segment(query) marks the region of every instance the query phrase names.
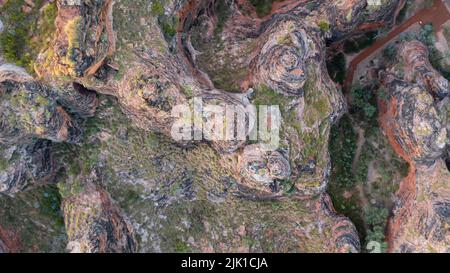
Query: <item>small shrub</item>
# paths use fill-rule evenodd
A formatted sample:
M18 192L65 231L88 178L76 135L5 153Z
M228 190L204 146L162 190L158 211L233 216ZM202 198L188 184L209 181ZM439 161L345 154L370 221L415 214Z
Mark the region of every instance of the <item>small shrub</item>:
M278 0L250 0L251 4L255 7L256 12L259 17L262 17L267 15L270 14L272 7L272 3Z
M324 32L328 32L330 29L330 24L328 22L324 21L320 21L318 24L319 28Z
M163 23L162 28L163 26L163 31L167 36L172 37L176 34L176 30L174 26L168 23Z
M164 6L161 0L154 0L152 3L151 11L154 16L158 16L163 14L164 12Z
M351 95L353 99L353 104L352 106L358 111L362 112L365 118L369 121L373 119L376 115L377 110L376 106L374 106L376 102L374 94L372 89L370 88L357 87L352 89L351 94Z
M372 206L369 206L365 208L366 223L374 227L379 226L385 226L388 216L388 210L385 208L380 208Z
M8 160L0 156L0 171L2 171L6 170L6 169L8 166Z

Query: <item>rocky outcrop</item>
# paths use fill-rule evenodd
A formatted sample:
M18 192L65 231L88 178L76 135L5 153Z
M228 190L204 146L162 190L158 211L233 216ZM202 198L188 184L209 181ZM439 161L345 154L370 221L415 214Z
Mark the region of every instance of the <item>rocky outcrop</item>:
M450 217L448 213L450 195L448 182L450 175L443 158L448 139L447 133L448 123L445 117L448 109L442 106L442 95L445 95L448 83L442 76L431 67L428 60L428 55L424 45L417 41L411 41L400 44L397 52L404 63L404 79L400 79L389 73L381 72L380 77L388 93L386 100L381 100L381 113L380 122L394 150L409 163L409 173L403 180L397 193L393 214L388 225L388 234L389 250L393 252L448 252L448 224Z
M3 143L13 143L25 139L34 137L38 138L51 140L57 142L66 142L75 143L79 140L80 130L79 126L62 107L57 102L53 96L57 93L52 88L35 81L25 72L11 65L5 64L0 67L0 74L2 102L2 133L1 138Z
M327 16L334 33L334 36L339 37L345 36L349 34L353 35L358 34L359 31L366 31L372 29L376 29L382 26L388 26L394 23L397 15L406 2L405 0L397 0L377 1L365 0L361 1L355 0L346 0L344 1L339 1L324 5L326 7L322 11L323 16Z
M24 71L12 65L5 64L0 67L0 94L1 98L0 107L1 111L0 118L0 145L5 148L1 152L2 168L0 172L0 193L12 194L24 189L35 181L39 183L47 183L55 174L57 169L51 155L51 142L61 142L76 143L80 140L81 130L78 124L55 99L53 89L34 80Z
M320 35L310 26L305 24L287 12L274 15L271 19L254 18L241 12L239 8L233 1L225 2L225 7L219 7L228 10L228 17L225 22L220 23L226 25L221 33L203 32L195 26L206 21L212 30L219 24L214 18L221 11L215 2L205 15L202 10L206 5L206 1L194 3L191 9L198 12L198 16L190 12L182 13L181 22L186 38L180 34L178 41L181 51L200 83L205 82L208 87L214 84L221 75L214 74L209 68L209 64L204 62L202 55L206 54L214 56L215 68L220 67L224 59L230 66L244 73L238 76L241 92L252 86L255 90L252 95L258 100L273 92L278 95L271 96L282 98L281 112L301 119L304 112L315 111L314 105L305 110L309 105L305 105L304 88L313 89L315 83L326 85L328 90L321 88L327 95L323 95L323 106L323 116L334 120L343 108L343 101L326 77L324 81L317 77L323 68L320 62L320 48L322 47ZM304 147L295 132L295 124L285 121L286 130L293 130L283 141L286 146L292 147L292 151L284 151L286 159L289 163L289 169L294 169L291 175L285 179L298 180L297 163L292 163L298 156L298 149ZM324 190L325 180L322 176L328 167L326 163L317 169L318 179L324 182L319 189L308 191L299 186L300 191L305 194L318 193ZM221 80L217 86L226 89L223 91L235 91L234 83L226 84ZM254 185L261 183L252 175L247 175L245 186ZM268 183L266 191L272 191L272 195L278 195L276 183ZM224 49L220 51L215 50L214 42L224 41ZM243 56L236 54L243 51L249 53ZM247 159L259 161L253 155ZM303 161L311 161L313 158L302 158ZM242 163L247 161L245 151ZM268 105L274 103L269 101L263 101ZM304 135L317 133L308 131ZM325 109L329 105L333 105L333 108ZM250 69L243 69L246 65ZM296 156L290 159L291 154ZM295 119L294 123L300 122ZM294 137L296 142L292 143ZM263 156L260 160L264 162ZM252 28L245 27L252 25Z
M255 84L264 84L277 91L287 95L302 95L304 86L308 75L306 66L308 59L313 56L310 52L313 48L309 39L308 34L312 30L305 30L306 26L288 15L279 15L276 19L271 21L269 28L268 26L260 40L267 40L262 45L255 62L255 69L254 74L255 80Z
M239 157L239 168L243 177L243 181L241 182L245 187L265 193L270 196L275 191L270 187L273 187L276 180L284 180L290 178L290 166L288 160L279 151L270 151L268 152L264 150L258 145L250 145L245 147L242 153Z
M94 116L96 109L98 105L98 99L97 94L94 90L89 90L79 83L73 82L58 87L54 92L58 98L58 102L66 109L71 113L75 113L77 117L84 119Z
M0 146L4 152L0 154L2 162L2 168L0 171L0 192L4 194L14 194L24 190L30 186L48 183L53 179L57 171L57 167L51 152L52 146L50 141L40 140L22 144L17 144L9 146L3 145Z
M333 222L332 231L334 243L337 252L344 253L355 253L360 251L361 249L359 238L357 231L354 225L348 218L341 216L337 216L330 198L327 194L322 195L320 201L321 211L326 215L334 220Z
M207 88L219 87L225 91L245 92L249 86L254 88L255 101L259 101L258 96L268 96L263 92L269 90L280 95L281 100L272 100L279 102L283 118L283 146L289 147L284 153L292 171L288 179L294 181L299 194L308 195L320 194L325 191L330 165L327 150L328 129L332 123L338 119L345 109L345 103L326 73L324 65L324 45L323 38L331 33L340 38L358 29L366 29L365 23L371 24L392 22L398 8L403 5L405 1L392 1L376 7L368 5L367 1L341 1L337 6L327 1L314 3L307 6L300 2L279 3L273 8L270 16L258 17L251 11L252 7L240 2L226 1L220 5L214 1L188 1L189 5L180 11L180 31L177 35L177 44L184 59L192 74ZM227 82L227 78L221 77L228 72L222 68L224 64L232 68L240 73L229 77L232 81ZM276 189L276 185L271 185L271 189ZM319 126L323 129L319 134ZM220 31L215 30L220 25ZM214 72L224 70L218 74ZM255 185L260 182L254 180Z
M400 57L405 64L405 79L410 82L414 81L418 84L427 88L430 93L440 99L442 99L449 94L450 90L449 82L435 69L434 69L430 63L428 50L425 45L418 41L414 40L410 41L404 42L398 47Z
M253 7L245 1L222 1L206 0L166 1L163 8L142 0L132 2L105 0L57 0L56 30L53 44L41 53L35 66L38 78L49 85L33 79L15 68L6 70L2 75L0 140L5 139L29 156L23 156L2 175L5 192L12 193L28 186L28 180L20 179L32 173L40 179L56 170L51 157L51 143L81 143L88 151L80 152L83 170L64 161L64 169L73 171L60 186L69 250L73 252L196 251L304 251L355 252L361 249L354 225L346 218L337 215L326 192L330 167L328 144L330 127L346 111L344 98L329 77L324 63L325 37L340 38L378 23L392 21L396 8L404 1L391 1L378 8L368 6L366 1L314 1L311 6L300 0L282 3L267 16L258 17ZM278 105L281 115L279 147L269 151L261 149L261 141L216 139L206 132L202 141L182 140L176 143L167 141L176 120L172 113L176 106L186 105L185 113L195 106L192 98L201 99L204 104L235 106L242 114L249 105ZM418 126L408 136L418 152L416 161L427 161L438 156L439 146L428 150L427 144L440 138L427 134L417 135ZM94 113L99 101L91 90L113 96L136 129L123 118L117 133L115 110L103 105L104 112ZM400 128L420 111L419 122L440 127L432 113L424 113L432 106L425 104L416 112L399 114L396 121ZM79 121L92 116L104 127L83 139ZM107 179L90 178L96 168L108 173ZM163 19L168 16L178 18L172 31ZM4 156L10 160L15 151L4 150ZM415 95L404 97L406 104L416 99ZM245 137L251 133L251 128L245 128ZM246 120L255 118L246 113Z
M5 143L12 142L34 137L51 140L57 142L61 142L65 141L73 143L79 142L80 130L78 124L72 120L68 113L60 106L49 100L50 96L47 90L35 82L21 83L6 81L2 81L2 95L4 99L2 102L2 137Z
M78 185L66 185L64 189L69 191L63 202L62 209L64 213L65 223L69 241L67 247L70 252L75 253L83 252L84 253L124 253L135 252L137 248L132 228L128 221L117 206L111 199L110 195L104 190L92 183L89 179L86 179Z
M396 79L391 76L385 76L385 84L388 89L389 95L387 107L388 124L405 154L417 163L433 163L437 158L441 157L445 148L447 140L447 131L435 107L433 99L429 93L420 86L412 84Z
M389 228L390 249L394 252L427 252L448 253L450 250L448 245L449 237L448 227L450 219L449 209L450 207L450 194L448 182L450 179L450 174L447 169L443 160L439 159L432 166L418 165L415 169L414 177L410 177L411 181L407 181L410 185L409 190L405 190L398 198L393 211L394 215L390 222Z
M56 26L56 35L52 46L42 53L38 61L40 65L35 66L35 70L41 77L45 77L49 75L57 77L65 76L78 77L95 74L97 71L115 51L115 35L112 29L112 10L113 0L107 0L85 1L59 0L57 1L58 15L55 22Z

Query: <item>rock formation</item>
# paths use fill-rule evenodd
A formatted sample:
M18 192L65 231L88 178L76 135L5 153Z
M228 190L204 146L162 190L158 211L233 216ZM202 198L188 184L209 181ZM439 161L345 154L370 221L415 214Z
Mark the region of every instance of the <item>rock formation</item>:
M248 180L242 184L254 189L261 188L269 194L274 190L269 187L274 185L275 180L279 179L280 180L288 179L290 175L290 168L289 163L285 157L281 153L276 151L268 152L264 151L259 145L250 145L245 147L243 152L240 156L239 168L244 180Z
M389 126L405 154L417 163L432 163L438 158L442 156L447 140L447 131L435 107L435 104L430 93L421 86L409 83L386 76L385 83L389 91L388 106L387 112L389 116L387 126Z
M34 65L36 78L13 65L3 64L0 68L0 154L8 163L4 170L0 169L0 193L17 194L32 185L54 182L57 170L62 171L59 184L69 252L202 251L272 251L295 252L303 251L356 252L361 248L355 226L345 217L337 215L326 192L331 165L328 150L330 129L346 110L345 98L330 79L325 66L326 38L340 40L365 30L391 24L405 1L391 0L378 7L365 1L285 1L275 4L268 16L258 16L254 7L245 0L179 0L161 1L57 0L56 30L50 45L42 49ZM413 43L403 46L401 55L418 82L414 84L384 75L390 98L386 105L386 127L402 151L410 156L411 168L419 170L416 182L420 191L433 193L433 201L418 203L422 214L427 216L423 237L439 241L445 236L440 230L447 216L445 192L421 184L426 172L433 170L440 179L443 164L440 160L447 141L446 128L427 89L440 99L448 93L448 85L426 61L427 51ZM261 149L261 141L215 139L206 131L203 141L171 139L176 118L172 114L177 105L186 105L185 113L195 107L193 97L202 100L204 104L232 106L249 121L257 119L246 111L249 105L278 105L281 114L280 145L271 151ZM392 229L392 249L411 247L397 245L404 232ZM394 215L393 223L415 225L414 220L397 220ZM251 128L245 128L245 136L251 135ZM408 199L399 208L413 202ZM425 214L431 207L434 214ZM79 156L70 158L73 151Z
M120 210L106 191L95 185L87 177L78 188L69 186L69 191L66 196L62 205L69 242L66 249L73 253L104 253L119 252L124 253L135 252L137 248L132 228L127 219L124 218Z
M397 48L398 56L404 63L404 79L399 79L390 73L381 72L380 77L388 93L387 101L381 101L383 111L380 121L395 151L409 163L409 175L401 182L392 216L389 223L388 232L389 247L391 252L448 252L448 225L449 217L448 210L450 193L448 189L450 174L444 162L443 157L448 141L447 122L444 118L446 109L439 106L439 100L447 94L448 81L429 65L427 50L424 45L417 41L402 42Z
M2 148L2 162L5 162L0 174L0 193L12 194L25 188L34 181L48 181L53 176L57 170L51 154L51 142L61 142L76 143L80 140L81 129L77 123L55 99L52 88L35 81L24 71L12 65L5 64L0 67L1 118L0 144Z
M112 19L112 0L82 1L63 0L57 2L58 14L55 21L56 29L53 46L45 51L40 58L41 65L36 66L36 72L40 75L50 74L56 76L66 76L81 77L85 75L93 75L115 51L115 37L113 32Z
M420 85L426 87L431 94L441 99L448 95L450 91L450 88L448 82L439 72L434 69L430 63L428 49L419 41L414 40L412 41L402 43L398 50L399 50L399 54L405 64L405 79L411 82L414 80Z
M2 241L0 241L0 253L6 253L7 252L7 248L6 247Z
M332 24L331 28L340 36L347 35L351 33L354 34L360 31L377 28L381 25L387 25L392 24L401 8L405 5L406 1L404 0L392 0L377 2L379 1L363 1L345 0L336 2L336 4L324 5L325 9L321 10L325 16L327 16L329 22L336 22L336 24Z
M448 187L448 183L450 176L444 162L440 159L430 166L422 165L416 166L413 173L404 183L409 185L404 185L403 191L399 192L399 196L389 228L390 248L392 252L435 252L446 253L450 250L447 243L449 239L448 227L449 219L448 209L450 193Z

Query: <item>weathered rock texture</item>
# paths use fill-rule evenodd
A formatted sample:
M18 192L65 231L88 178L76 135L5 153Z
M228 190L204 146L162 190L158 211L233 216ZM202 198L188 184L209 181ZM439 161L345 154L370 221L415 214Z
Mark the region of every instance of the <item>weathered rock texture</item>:
M0 193L12 194L24 189L34 181L40 183L49 181L55 174L57 170L51 154L51 142L61 142L76 143L80 141L81 129L76 120L59 104L55 98L56 91L50 87L33 80L26 72L12 65L5 64L0 67L0 94L1 98L0 107L1 111L0 118L0 138L2 165L0 172Z
M414 168L414 176L410 177L404 183L412 183L409 185L403 185L403 190L400 194L394 209L394 215L391 220L389 228L390 248L392 252L430 252L447 253L450 251L448 243L450 236L448 229L450 216L448 211L450 205L449 198L450 194L448 182L450 179L450 175L443 160L438 160L431 166L420 165Z
M403 42L399 48L399 54L405 63L405 79L410 82L415 81L420 85L426 87L431 94L441 99L448 95L450 91L450 87L448 81L430 64L428 51L425 45L418 41L414 40L407 42Z
M393 213L388 226L389 249L393 252L449 252L448 244L449 238L448 225L450 217L448 212L450 195L449 188L450 174L443 159L445 149L448 144L447 119L448 111L439 101L447 92L448 82L429 65L427 50L419 41L402 42L398 47L398 57L404 61L404 79L399 79L391 74L383 72L379 74L388 93L386 100L380 102L383 110L380 118L381 124L395 151L409 163L409 174L402 182L399 189Z
M111 57L115 50L115 36L113 32L112 19L112 0L80 1L63 0L57 1L58 15L55 22L56 26L55 38L52 47L46 50L40 58L41 64L36 66L36 70L39 75L50 74L56 76L66 76L81 77L85 75L93 75L105 62L108 57Z
M77 190L72 187L64 201L62 207L69 241L67 247L70 252L85 253L115 253L120 252L124 253L131 252L135 252L137 248L132 228L127 219L124 218L120 210L117 206L111 199L110 195L103 189L93 184L89 179L85 179Z
M251 6L242 1L188 1L187 5L181 10L179 32L176 36L177 45L190 71L204 89L219 88L225 91L244 92L250 87L254 87L254 102L261 104L279 104L283 117L283 129L282 150L290 164L291 174L288 179L295 182L295 186L299 194L312 195L324 192L327 185L330 164L327 149L329 130L331 124L338 119L345 109L345 104L343 98L329 78L324 65L324 36L344 36L360 28L365 28L362 23L372 23L377 21L388 24L392 19L397 7L403 5L403 1L389 1L378 7L369 7L366 1L348 1L337 6L326 1L317 1L308 5L301 1L288 1L277 4L272 10L271 14L262 18L258 17ZM275 182L264 190L267 191L279 189ZM243 186L248 187L257 181L249 181L247 176L247 183L243 180ZM340 20L342 14L347 16L347 24ZM338 9L343 14L336 13Z
M191 251L222 251L340 252L359 251L360 245L355 228L347 218L336 215L326 191L330 169L328 145L330 127L345 111L344 98L329 77L324 64L325 36L339 39L358 31L392 22L397 10L405 1L385 1L384 5L372 7L365 1L286 1L276 4L268 16L259 17L247 1L184 0L158 2L115 0L57 0L58 13L53 43L42 51L35 65L37 77L48 85L38 82L14 68L2 74L1 104L2 110L1 136L17 144L27 138L34 140L26 143L31 158L46 158L34 170L44 169L52 173L45 146L58 146L58 160L64 167L60 185L69 250L76 252ZM226 104L244 108L251 103L261 105L279 105L282 117L280 146L276 151L264 152L248 141L226 141L208 140L210 144L168 141L175 118L170 114L176 105L189 103L192 97L202 98L205 103ZM427 148L427 143L441 138L430 134L416 135L409 135L417 150L416 159L425 161L438 156L440 144ZM30 167L10 167L6 173L4 192L22 191L26 184L13 177L29 172ZM116 111L117 104L110 98L100 101L90 90L115 97L126 118ZM418 117L430 126L440 126L432 112ZM83 138L78 121L95 114L93 124L86 122L87 132ZM101 179L83 179L99 171ZM399 128L409 116L402 111ZM422 111L432 109L425 101ZM59 142L80 143L77 147ZM25 162L38 162L22 157ZM417 98L412 95L405 103ZM94 111L100 103L100 111Z
M389 91L389 97L388 110L389 116L387 126L391 127L393 133L405 154L414 161L420 163L432 163L438 158L442 156L447 140L447 131L436 109L432 96L422 86L409 83L387 76L385 84Z
M388 26L394 22L397 14L406 2L405 0L367 1L343 0L345 1L336 1L335 4L323 5L327 8L321 10L323 16L327 16L329 22L336 22L336 24L331 23L333 30L339 35L354 34L360 31L377 28L381 25Z

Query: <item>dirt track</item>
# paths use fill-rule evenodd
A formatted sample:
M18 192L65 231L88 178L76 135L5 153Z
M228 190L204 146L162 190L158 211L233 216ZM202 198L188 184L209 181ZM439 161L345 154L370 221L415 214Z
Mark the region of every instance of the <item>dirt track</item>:
M419 11L413 16L398 26L385 37L378 40L371 46L364 50L351 61L349 65L346 79L344 83L344 90L348 91L351 86L353 82L354 74L359 64L378 50L384 46L399 35L406 31L408 28L417 23L422 24L427 24L432 23L434 27L436 33L441 29L443 24L450 20L450 13L446 6L442 0L435 0L434 5L430 8L423 9Z

